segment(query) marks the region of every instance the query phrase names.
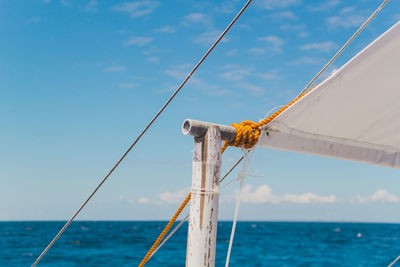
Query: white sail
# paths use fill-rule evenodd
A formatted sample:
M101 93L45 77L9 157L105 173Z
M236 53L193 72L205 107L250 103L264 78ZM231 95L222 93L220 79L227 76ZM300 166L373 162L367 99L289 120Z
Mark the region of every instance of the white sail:
M257 145L260 146L357 161L392 167L400 168L400 21L392 27L314 89L281 114L264 129L260 140Z

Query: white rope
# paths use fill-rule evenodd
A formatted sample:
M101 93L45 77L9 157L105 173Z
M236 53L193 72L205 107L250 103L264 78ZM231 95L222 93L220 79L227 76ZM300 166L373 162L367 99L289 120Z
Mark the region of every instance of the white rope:
M344 50L358 35L369 23L381 10L389 1L390 0L384 0L383 2L372 14L362 25L351 37L339 50L334 56L319 72L307 85L301 92L298 96L302 95L305 91L306 92L309 88L320 76L336 59Z
M243 187L245 176L246 178L247 171L250 161L252 155L254 150L251 150L251 151L243 149L245 162L244 160L241 171L239 172L237 180L239 179L240 183L239 191L236 198L236 204L234 216L231 233L229 245L227 255L225 267L228 267L229 265L230 256L233 242L234 238L235 230L237 221L241 198L241 194ZM250 156L247 154L251 153L251 155Z
M388 267L392 267L400 258L400 256L398 256L393 262L388 265Z
M281 106L277 106L269 110L265 115L263 119L265 119L271 114L272 114L273 111L278 109L284 107L284 105L279 105Z

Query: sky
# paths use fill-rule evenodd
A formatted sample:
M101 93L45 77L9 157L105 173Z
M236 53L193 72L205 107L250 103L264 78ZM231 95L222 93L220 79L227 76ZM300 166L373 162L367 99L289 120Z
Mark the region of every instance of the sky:
M0 171L0 220L65 220L69 218L110 169L204 53L244 4L243 0L221 1L82 1L64 0L10 1L0 0ZM290 102L379 5L379 0L341 0L319 1L293 0L255 0L175 99L76 219L83 220L168 220L190 189L193 139L181 133L183 119L190 118L224 124L249 120L257 121L273 108ZM288 152L257 148L252 157L244 189L239 219L246 220L400 222L400 171L394 169ZM400 1L391 1L338 59L323 77L339 67L400 19ZM234 182L221 190L219 214L220 220L232 220L238 183ZM222 174L241 156L242 150L230 147L223 157ZM236 179L239 168L228 179Z

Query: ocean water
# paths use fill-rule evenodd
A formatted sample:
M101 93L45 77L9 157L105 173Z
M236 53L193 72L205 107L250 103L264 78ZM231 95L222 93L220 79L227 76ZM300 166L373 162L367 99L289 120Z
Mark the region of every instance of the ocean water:
M305 223L283 222L239 222L232 251L230 266L386 266L400 254L400 224L342 223ZM70 227L61 237L37 266L137 266L166 223L157 221L147 222L138 222L81 221L72 223ZM0 266L30 266L43 249L62 226L64 222L0 222ZM146 266L185 266L187 222L149 262ZM224 266L231 226L231 222L219 222L218 231L216 266Z

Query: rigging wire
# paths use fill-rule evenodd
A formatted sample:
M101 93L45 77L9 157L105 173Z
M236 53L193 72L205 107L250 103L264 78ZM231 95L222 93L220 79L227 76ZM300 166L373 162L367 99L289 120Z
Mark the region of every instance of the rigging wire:
M238 13L221 34L197 63L178 87L157 113L155 115L148 123L146 126L131 145L117 162L92 192L79 208L61 229L53 239L35 261L32 265L32 267L36 266L37 264L62 234L85 206L114 171L124 159L127 155L138 142L156 120L180 91L194 73L213 50L223 38L230 29L247 8L252 1L253 0L248 0L246 3Z
M242 155L230 169L220 180L220 184L233 170L234 169L235 169L240 162L244 159L244 155Z
M164 238L164 239L152 253L149 257L148 260L160 249L177 230L181 227L184 222L188 220L189 216L189 214L187 214L181 221L171 232L168 236Z
M393 262L388 265L388 267L392 267L399 259L400 261L400 256L398 256Z
M235 233L236 225L238 217L239 210L241 199L241 195L243 187L245 177L246 177L248 167L250 163L251 158L255 150L243 150L244 154L245 161L242 166L242 169L238 175L238 180L240 181L239 190L237 194L236 205L235 209L233 222L232 227L229 244L228 250L227 254L225 267L228 267L230 259L231 251ZM250 151L251 155L248 155L249 151Z
M309 88L319 77L332 63L344 50L358 35L369 23L380 11L388 2L390 0L385 0L363 24L351 37L342 47L335 55L317 74L307 85L296 98L294 102L303 96L307 93ZM227 262L227 266L229 263L229 257L230 255L231 243L230 246L228 253ZM233 170L238 164L240 162L237 162L231 169L229 172ZM287 106L284 106L280 109L284 109L283 110L287 108ZM225 146L222 148L223 152L226 148L226 146ZM241 161L242 160L244 156L242 156L239 161ZM273 111L275 108L270 111L267 114ZM221 181L226 177L225 175ZM232 182L232 181L228 183L228 184ZM233 238L232 235L231 238Z
M380 11L389 1L390 0L385 0L363 24L351 37L341 48L334 56L316 75L307 85L301 92L297 97L296 99L303 95L305 93L306 93L309 88L320 76L333 62L344 50L358 35L369 23ZM230 172L243 160L244 156L243 154L242 156L237 163L235 163L229 171L220 181L221 182L225 179ZM229 248L226 265L227 267L229 264L229 259L231 247L231 243ZM162 245L163 244L171 237L173 233L172 233L163 241ZM391 267L396 261L400 259L400 255L390 266L388 267ZM172 231L174 232L182 225L180 224ZM224 187L228 185L237 179L233 179L235 180L228 182L228 184L224 185ZM274 108L268 112L266 116L271 112L277 108ZM158 250L161 246L161 245L156 249ZM187 215L185 219L188 217ZM151 255L154 255L154 251L153 254ZM232 235L231 238L233 238ZM281 106L277 107L278 108Z
M213 44L203 56L170 97L161 108L149 122L131 145L113 167L101 181L81 206L67 222L49 244L31 266L36 266L37 264L57 240L75 218L114 171L138 142L151 126L158 118L183 87L198 68L207 57L230 29L236 21L242 14L252 1L253 0L248 0L244 6ZM384 0L383 2L374 12L353 35L334 56L319 72L307 85L301 92L299 96L306 92L308 89L342 52L358 35L390 0ZM234 164L233 170L236 166Z
M147 261L163 246L182 225L189 217L189 214L187 214L181 221L171 232L168 236L164 238L164 239L153 252L149 257ZM220 180L220 184L233 170L244 158L244 153L236 162L225 174ZM224 186L224 187L227 185L231 183L230 181L229 183Z
M301 95L309 89L309 88L320 76L336 59L344 50L358 35L369 23L381 10L389 1L390 0L384 0L382 3L372 14L360 27L351 37L339 50L331 59L318 73L306 86L301 92L299 95Z

